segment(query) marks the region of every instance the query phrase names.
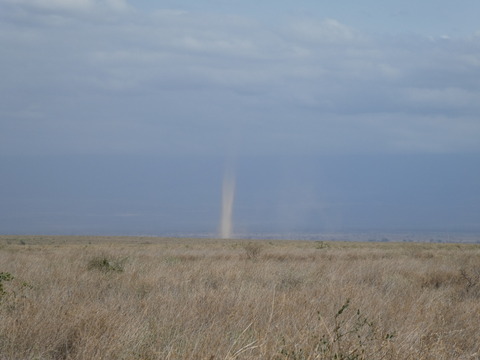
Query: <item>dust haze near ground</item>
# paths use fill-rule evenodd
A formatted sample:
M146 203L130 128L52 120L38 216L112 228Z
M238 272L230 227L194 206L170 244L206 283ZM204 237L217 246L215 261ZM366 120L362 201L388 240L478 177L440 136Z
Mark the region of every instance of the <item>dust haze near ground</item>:
M480 232L480 171L477 155L429 155L294 157L239 157L235 165L235 202L232 208L235 233L242 237L271 237L275 234L282 237L301 238L310 234L325 234L365 232L388 233L437 233ZM212 158L201 157L91 156L10 157L0 156L0 199L0 231L5 234L130 235L217 236L222 212L222 189L226 163L222 157Z

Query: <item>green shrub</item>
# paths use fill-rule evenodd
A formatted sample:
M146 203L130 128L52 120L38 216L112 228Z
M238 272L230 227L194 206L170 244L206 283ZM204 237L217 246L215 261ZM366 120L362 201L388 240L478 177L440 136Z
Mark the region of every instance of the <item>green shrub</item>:
M7 282L13 280L14 278L10 273L6 272L0 272L0 298L6 294L6 292L4 288L4 282Z
M326 242L322 241L315 241L315 248L318 249L324 249L329 247L329 246Z

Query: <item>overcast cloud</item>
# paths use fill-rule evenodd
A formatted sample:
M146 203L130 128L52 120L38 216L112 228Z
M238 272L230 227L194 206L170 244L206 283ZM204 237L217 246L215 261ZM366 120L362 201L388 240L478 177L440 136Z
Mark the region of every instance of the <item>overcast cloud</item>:
M0 0L0 152L3 158L19 156L129 155L157 157L222 157L226 152L241 156L325 156L343 154L383 155L388 154L480 154L480 29L473 15L480 13L480 4L470 0L455 4L442 1L405 2L395 7L377 1L328 3L304 1L292 3L285 1L261 3L215 0L202 2L98 0ZM303 194L318 193L314 185L307 192L299 182ZM478 197L477 188L470 195Z
M3 127L0 144L2 153L109 153L152 152L213 153L224 144L224 136L232 131L239 133L240 141L248 144L244 150L254 153L301 152L478 152L480 148L480 81L480 33L455 37L409 33L363 32L336 19L301 16L286 16L274 24L235 14L167 9L139 10L123 1L63 0L5 1L1 5L1 115ZM284 147L286 138L290 139L288 148Z

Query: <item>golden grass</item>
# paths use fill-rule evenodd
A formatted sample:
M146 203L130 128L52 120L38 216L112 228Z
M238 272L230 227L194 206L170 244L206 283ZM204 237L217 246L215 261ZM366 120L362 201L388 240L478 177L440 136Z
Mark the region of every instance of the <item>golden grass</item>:
M271 241L245 241L205 239L115 238L79 237L2 237L0 241L0 273L11 274L14 278L1 280L3 291L0 300L0 359L238 359L480 359L480 245L454 244L366 243Z

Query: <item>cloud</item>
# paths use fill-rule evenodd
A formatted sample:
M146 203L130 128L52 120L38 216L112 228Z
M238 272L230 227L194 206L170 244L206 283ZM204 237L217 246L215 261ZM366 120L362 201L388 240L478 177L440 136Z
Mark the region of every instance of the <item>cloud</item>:
M166 9L148 13L131 7L124 1L103 1L85 0L69 1L26 0L0 2L0 45L3 51L0 60L0 89L1 121L7 130L0 134L1 152L149 152L216 153L234 129L240 133L243 150L253 154L295 151L299 153L412 151L427 152L480 151L480 146L473 139L480 137L480 129L475 116L479 110L480 49L475 37L441 39L418 36L369 36L335 19L299 19L271 25L239 16ZM23 138L25 145L20 148L18 140Z
M73 11L81 11L92 10L97 7L107 7L116 10L125 10L129 7L125 0L3 0L8 4L13 4L21 7L35 9L40 9L54 11L60 11L64 10Z
M291 22L286 30L298 39L296 40L318 43L335 43L335 44L362 40L362 36L358 32L334 19L328 19L328 18L321 21L310 19L299 19Z
M117 11L124 11L128 9L129 9L129 5L128 5L126 0L105 0L106 4L111 8Z
M50 10L71 10L69 11L86 10L91 9L95 4L95 0L8 0L5 2L28 8Z
M446 112L455 110L460 112L464 109L470 109L470 111L480 111L480 92L472 91L465 89L446 87L448 88L405 88L405 102L413 106L417 105L421 107L426 108L431 111L435 108L438 111Z
M27 24L39 24L59 26L65 26L73 19L77 19L83 21L88 21L97 20L103 17L127 12L132 9L129 5L126 0L1 0L0 5L4 13L3 16L17 22Z

